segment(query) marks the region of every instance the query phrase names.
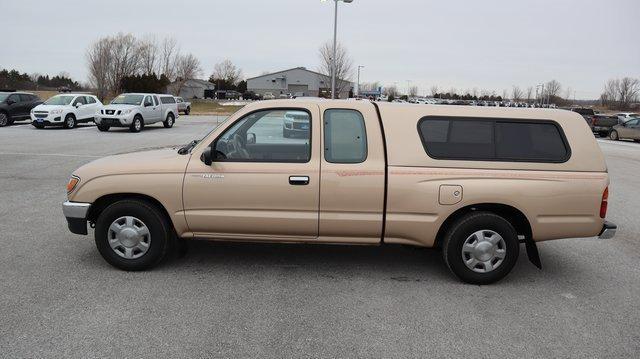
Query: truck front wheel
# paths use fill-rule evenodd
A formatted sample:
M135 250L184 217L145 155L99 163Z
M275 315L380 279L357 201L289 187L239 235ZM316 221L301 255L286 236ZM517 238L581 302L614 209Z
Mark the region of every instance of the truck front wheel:
M452 272L462 281L472 284L490 284L503 278L513 269L519 254L519 244L516 230L505 218L489 212L473 212L460 218L452 224L445 235L443 245L443 253L444 261Z
M144 123L142 118L140 115L136 115L133 120L130 126L130 131L136 133L141 131L144 125Z
M132 199L133 200L122 200L109 205L97 218L95 229L95 240L98 251L109 264L120 269L130 271L136 271L149 269L155 266L165 257L173 231L170 223L160 210L153 205L145 201Z

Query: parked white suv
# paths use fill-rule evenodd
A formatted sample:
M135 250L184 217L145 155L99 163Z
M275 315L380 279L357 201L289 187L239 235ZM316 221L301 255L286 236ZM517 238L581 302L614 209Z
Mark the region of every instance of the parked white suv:
M61 126L68 129L75 128L78 123L88 122L93 121L97 111L102 105L99 99L93 95L79 94L59 94L50 98L43 103L33 108L30 113L31 120L33 126L40 129L49 126Z
M147 125L155 123L162 122L165 128L170 128L175 124L175 119L179 116L177 103L172 95L137 93L132 93L128 94L122 94L113 99L109 105L104 106L95 116L95 121L100 131L108 131L110 127L129 127L131 132L139 132Z

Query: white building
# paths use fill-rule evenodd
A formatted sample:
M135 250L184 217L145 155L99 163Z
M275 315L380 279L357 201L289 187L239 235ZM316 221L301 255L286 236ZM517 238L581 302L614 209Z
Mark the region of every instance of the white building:
M331 82L331 78L317 72L311 71L303 67L299 67L263 75L247 79L247 90L262 95L266 93L271 93L277 97L283 94L291 94L297 96L308 96L317 97L321 95L330 96ZM342 90L339 94L339 98L348 98L350 93L353 89L353 84L351 81L338 80L337 88ZM345 86L340 86L340 81Z

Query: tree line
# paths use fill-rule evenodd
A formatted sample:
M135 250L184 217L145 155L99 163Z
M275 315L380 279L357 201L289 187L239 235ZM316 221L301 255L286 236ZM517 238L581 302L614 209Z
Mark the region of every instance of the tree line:
M610 109L621 109L621 110L637 108L640 100L640 80L638 79L627 77L617 79L611 79L606 82L604 86L603 92L600 97L601 104Z
M67 88L71 90L77 90L83 87L77 82L71 79L68 74L64 73L50 77L49 75L44 75L36 73L32 74L22 73L14 69L11 70L3 69L0 72L0 89L16 89L27 90L50 89Z

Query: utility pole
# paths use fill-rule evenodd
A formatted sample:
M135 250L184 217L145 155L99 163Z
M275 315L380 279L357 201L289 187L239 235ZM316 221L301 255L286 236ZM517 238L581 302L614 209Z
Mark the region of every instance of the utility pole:
M362 68L366 67L362 65L358 65L357 78L357 89L356 96L359 97L360 93L360 74L361 68Z

